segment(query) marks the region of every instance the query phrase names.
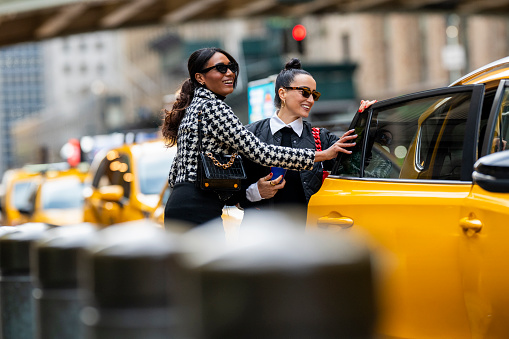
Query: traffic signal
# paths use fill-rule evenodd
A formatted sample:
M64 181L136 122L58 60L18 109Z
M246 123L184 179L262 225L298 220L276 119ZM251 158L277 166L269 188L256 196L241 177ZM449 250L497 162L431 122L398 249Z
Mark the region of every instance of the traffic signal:
M292 36L295 41L296 41L297 45L297 50L299 54L303 54L304 52L303 40L305 39L307 32L305 26L301 24L298 24L293 27L292 32Z
M61 149L60 154L68 163L71 167L76 167L81 161L82 157L81 153L81 149L79 140L75 139L69 139L69 140Z
M294 26L292 30L292 37L298 42L303 40L306 36L307 31L306 30L305 26L301 25L302 24L298 24Z

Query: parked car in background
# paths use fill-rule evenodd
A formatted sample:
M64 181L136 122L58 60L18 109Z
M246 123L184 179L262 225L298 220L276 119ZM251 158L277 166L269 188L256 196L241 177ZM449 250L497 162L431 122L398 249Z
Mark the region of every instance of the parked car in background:
M25 209L20 209L21 213L28 217L28 221L33 222L38 222L61 226L82 223L83 221L83 187L85 179L87 175L88 166L82 166L82 168L70 168L66 170L48 170L41 173L37 184L37 188L31 198L30 203Z
M176 152L176 147L167 148L161 140L140 143L126 144L120 147L100 152L94 157L85 186L84 221L93 223L103 226L150 217L157 205L160 193L167 181L172 162Z
M4 174L2 180L3 193L1 197L0 205L2 217L2 225L11 226L22 224L28 222L29 217L20 213L19 209L28 209L30 202L30 198L36 190L38 182L40 178L40 172L22 168L17 169L9 169Z
M506 324L509 317L509 266L505 265L505 258L509 256L506 243L509 238L509 153L505 150L509 136L509 58L504 58L473 72L447 87L403 96L376 103L366 111L355 116L350 128L355 128L358 137L350 155L340 154L331 175L326 179L320 191L310 199L307 229L358 233L368 238L377 257L377 264L380 312L377 336L395 338L509 338L509 328Z
M6 170L2 182L3 189L2 202L2 225L16 225L28 222L39 222L57 225L65 225L82 222L83 183L88 171L88 164L82 163L77 167L70 167L68 163L57 163L26 165L21 168Z

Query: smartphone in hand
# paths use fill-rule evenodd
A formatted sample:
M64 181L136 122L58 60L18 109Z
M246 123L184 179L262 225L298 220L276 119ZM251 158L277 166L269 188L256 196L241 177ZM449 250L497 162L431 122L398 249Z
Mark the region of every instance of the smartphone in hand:
M283 175L283 179L287 170L283 168L279 167L271 167L271 173L273 174L272 179L276 179L280 176ZM283 180L282 178L281 181ZM279 181L278 184L280 183Z

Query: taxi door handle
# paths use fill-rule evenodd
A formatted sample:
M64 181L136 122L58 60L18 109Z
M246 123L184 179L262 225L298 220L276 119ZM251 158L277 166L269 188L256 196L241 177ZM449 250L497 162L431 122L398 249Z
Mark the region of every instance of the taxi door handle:
M478 219L472 219L469 217L465 217L461 219L460 220L460 225L465 232L470 231L474 231L472 232L477 233L481 231L483 225L482 222Z
M332 217L327 216L323 217L320 217L317 222L318 223L318 227L323 228L327 228L330 226L338 226L342 228L348 228L352 226L354 222L352 218L346 217Z

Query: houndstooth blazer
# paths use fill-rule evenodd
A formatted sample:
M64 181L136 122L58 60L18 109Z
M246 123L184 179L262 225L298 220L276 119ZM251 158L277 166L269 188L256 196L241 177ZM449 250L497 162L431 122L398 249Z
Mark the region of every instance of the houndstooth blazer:
M307 149L294 149L271 145L261 141L245 128L229 106L208 89L202 87L195 89L194 97L179 127L177 141L177 153L170 170L169 183L171 187L180 182L195 182L197 178L198 138L197 126L198 112L202 110L202 150L218 154L230 154L235 151L257 163L266 166L275 166L298 170L311 169L314 163L315 150Z

